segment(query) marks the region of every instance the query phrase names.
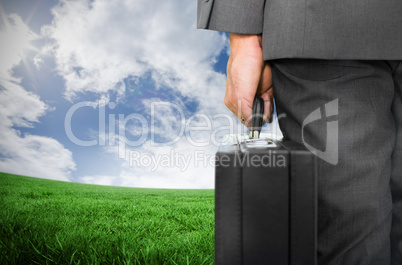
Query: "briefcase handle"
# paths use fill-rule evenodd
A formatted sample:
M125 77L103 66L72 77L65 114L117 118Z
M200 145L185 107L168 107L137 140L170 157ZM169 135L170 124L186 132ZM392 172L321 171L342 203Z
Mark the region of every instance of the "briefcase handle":
M253 106L252 121L250 133L250 138L255 138L253 139L259 138L261 130L263 124L264 104L264 100L260 97L256 95L253 102Z

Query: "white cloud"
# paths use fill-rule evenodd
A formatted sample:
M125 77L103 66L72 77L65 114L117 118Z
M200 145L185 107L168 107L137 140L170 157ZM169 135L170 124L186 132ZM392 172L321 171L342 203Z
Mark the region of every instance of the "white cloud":
M212 71L211 65L214 59L226 46L225 37L215 32L200 31L196 29L196 2L184 2L179 0L163 1L152 0L120 1L83 1L62 1L53 11L54 19L52 25L43 28L43 34L54 40L53 48L59 71L66 81L66 95L73 98L76 93L86 91L102 93L112 90L116 90L116 84L129 76L140 76L148 71L152 71L154 77L158 84L165 84L180 91L184 94L199 97L201 90L203 95L216 96L223 96L224 75ZM221 97L216 97L221 101Z
M95 184L138 187L167 188L213 188L214 173L213 164L215 149L210 147L205 148L195 147L190 145L182 138L177 144L169 146L163 146L155 147L151 141L148 141L139 148L127 148L125 158L120 160L122 170L119 176L109 176L105 175L99 176L86 176L80 179L82 182ZM117 158L117 150L115 153Z
M0 39L2 40L0 43L1 60L0 61L0 78L5 79L19 80L12 76L12 68L20 64L21 60L25 60L25 53L30 50L35 50L36 48L30 44L30 40L31 41L40 37L30 30L26 24L22 21L21 17L15 14L6 15L3 11L0 5L0 16L3 21L3 28L0 32Z
M19 16L15 15L6 15L2 13L4 27L0 31L0 35L2 39L0 51L2 60L0 66L0 171L12 173L39 177L51 179L67 180L71 171L75 169L75 165L73 161L71 152L63 147L59 142L51 138L33 135L23 135L14 127L32 127L35 123L39 122L39 118L44 115L49 108L38 96L25 90L20 84L20 79L14 76L12 69L26 59L25 54L27 48L33 49L29 42L38 36L27 27Z
M59 142L52 138L33 135L29 135L21 136L19 131L7 127L1 126L0 133L1 140L0 141L1 156L0 163L0 171L4 172L50 179L63 180L68 181L69 179L70 172L75 169L75 164L72 159L72 153L66 149Z
M213 130L229 122L213 117L217 114L230 114L223 103L226 76L213 70L219 54L228 50L228 41L225 36L217 32L196 30L196 1L171 0L167 1L153 0L118 0L114 1L102 0L64 0L52 10L54 18L52 24L42 28L42 34L53 41L50 48L55 57L58 72L66 80L66 97L73 100L82 93L93 92L103 96L113 91L119 91L120 97L124 97L125 89L121 84L125 78L142 76L146 73L150 73L156 85L147 89L157 89L162 86L170 88L170 93L175 94L179 93L179 99L175 101L181 108L180 97L189 97L199 104L195 114L205 114L211 121L211 131L193 132L193 139L209 139ZM158 168L155 172L148 167L130 167L128 158L121 160L117 159L118 150L116 146L106 146L106 151L116 154L116 162L122 167L120 176L91 175L81 178L85 182L102 184L159 187L168 187L209 188L213 187L213 166L209 165L192 164L183 172L178 165ZM178 142L168 147L153 146L149 139L141 147L126 149L156 158L174 152L183 156L194 155L195 150L202 150L207 155L213 155L218 147L211 143L204 147L196 147L185 138L181 138ZM158 136L170 139L176 134L183 121L177 119L177 113L168 108L158 112L155 131ZM139 128L126 128L128 134L137 135ZM144 105L149 106L152 100L143 100ZM203 125L201 118L193 123ZM234 122L232 127L238 123Z

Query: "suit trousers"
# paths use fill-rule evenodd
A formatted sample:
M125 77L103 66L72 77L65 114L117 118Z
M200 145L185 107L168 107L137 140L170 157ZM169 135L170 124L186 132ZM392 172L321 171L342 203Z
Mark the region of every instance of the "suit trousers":
M304 144L318 156L318 265L402 265L402 61L394 61L295 59L268 60L272 67L274 94L279 124L285 138Z

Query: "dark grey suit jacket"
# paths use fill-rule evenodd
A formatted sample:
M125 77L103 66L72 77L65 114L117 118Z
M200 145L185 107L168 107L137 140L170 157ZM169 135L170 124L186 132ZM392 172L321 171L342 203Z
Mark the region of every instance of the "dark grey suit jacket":
M402 0L266 0L198 0L198 15L197 28L208 29L233 33L252 34L263 34L263 39L264 60L283 58L353 59L402 60Z

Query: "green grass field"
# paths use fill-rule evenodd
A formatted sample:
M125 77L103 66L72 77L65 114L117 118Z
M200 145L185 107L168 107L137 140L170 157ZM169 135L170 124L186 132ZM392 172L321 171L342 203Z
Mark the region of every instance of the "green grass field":
M172 190L131 188L91 185L47 180L0 173L0 264L181 264L214 264L214 190Z

